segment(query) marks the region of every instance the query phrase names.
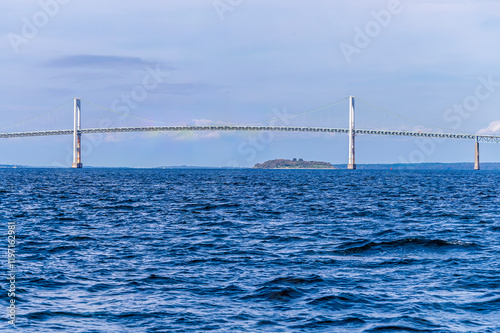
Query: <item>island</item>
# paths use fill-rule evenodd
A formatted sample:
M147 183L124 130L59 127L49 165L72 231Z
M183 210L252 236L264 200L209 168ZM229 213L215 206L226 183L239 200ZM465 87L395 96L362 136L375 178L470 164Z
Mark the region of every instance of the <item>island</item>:
M327 162L313 161L304 161L302 158L298 159L294 158L293 160L283 159L278 159L267 161L263 163L257 163L253 168L260 169L336 169L336 167L331 164Z

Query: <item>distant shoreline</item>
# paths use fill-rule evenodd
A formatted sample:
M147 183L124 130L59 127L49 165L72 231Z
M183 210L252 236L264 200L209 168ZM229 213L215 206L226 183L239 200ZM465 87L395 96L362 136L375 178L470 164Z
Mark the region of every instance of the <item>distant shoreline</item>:
M357 170L390 170L392 167L392 170L473 170L474 163L468 162L457 162L455 163L413 163L403 164L397 163L393 164L389 163L383 164L357 164ZM204 166L170 166L148 167L132 167L126 166L122 167L116 166L84 166L84 169L156 169L161 170L176 169L180 170L201 169L241 170L245 170L249 169L256 170L342 170L347 169L347 164L331 164L336 168L281 168L259 169L250 166L248 167ZM68 167L38 166L12 165L4 164L0 166L0 170L17 169L72 169ZM481 170L500 170L500 163L494 162L483 162L481 165Z
M302 168L298 167L296 168L292 167L276 168L259 168L251 167L245 169L262 170L340 170L337 168Z

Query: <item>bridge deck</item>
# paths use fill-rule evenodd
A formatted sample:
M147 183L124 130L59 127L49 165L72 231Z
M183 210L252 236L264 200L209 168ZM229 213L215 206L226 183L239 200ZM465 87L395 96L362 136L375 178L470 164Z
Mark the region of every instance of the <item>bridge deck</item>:
M107 133L140 132L163 131L270 131L293 132L312 132L335 133L348 133L349 129L343 128L300 127L261 126L159 126L155 127L128 127L106 128L93 128L80 130L80 134ZM459 139L478 140L478 142L487 142L500 143L500 136L486 135L464 134L442 133L405 131L381 130L356 129L354 134L375 135L388 135L399 136L422 137L430 137L454 139ZM63 135L72 135L74 130L51 130L47 131L16 132L10 133L0 133L0 138L29 137L40 136Z

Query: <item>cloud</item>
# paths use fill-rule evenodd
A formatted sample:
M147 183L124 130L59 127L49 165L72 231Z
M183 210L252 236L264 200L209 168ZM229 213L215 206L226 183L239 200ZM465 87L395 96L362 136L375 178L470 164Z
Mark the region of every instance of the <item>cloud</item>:
M480 25L482 28L489 29L496 29L500 28L500 19L495 17L483 21Z
M182 132L166 132L167 135L175 140L182 141L194 141L202 139L217 139L221 137L222 131L184 131ZM206 119L194 119L186 126L207 126L214 125L212 126L223 125L227 125L229 124L219 121L214 121ZM226 134L229 132L225 132Z
M418 132L442 132L442 130L438 128L434 128L421 125L417 125L412 128L411 131Z
M186 96L191 95L205 91L209 89L211 85L200 83L169 83L167 84L162 84L156 92L161 94L176 95Z
M496 134L500 132L500 121L492 121L487 127L480 130L479 130L477 134L485 135L490 134Z
M107 68L112 67L128 68L133 67L143 67L149 65L153 65L153 63L138 57L120 56L85 55L74 55L70 56L67 56L55 58L47 62L48 67L62 67L66 68L83 67L94 67L98 68L107 67Z
M193 119L192 122L195 126L206 126L215 125L224 125L224 123L220 122L215 122L211 120L205 119Z
M184 131L180 132L165 132L167 136L177 141L197 141L203 139L217 139L221 137L221 133L217 131Z

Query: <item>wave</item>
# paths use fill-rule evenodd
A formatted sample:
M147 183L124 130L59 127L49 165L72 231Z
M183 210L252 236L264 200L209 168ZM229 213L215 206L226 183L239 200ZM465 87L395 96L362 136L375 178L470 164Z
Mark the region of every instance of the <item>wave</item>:
M476 250L481 247L477 244L478 243L455 240L430 239L420 238L405 238L396 240L380 242L368 242L360 246L353 246L351 242L342 245L337 248L336 252L344 255L361 254L369 252L378 252L390 250L419 250L417 249L426 250L446 250L459 249Z
M342 293L338 295L329 295L320 297L315 299L308 302L308 304L316 306L323 307L336 311L356 307L365 307L371 304L372 302L358 294L348 293Z
M247 299L264 300L285 302L289 302L295 299L302 297L305 294L297 288L288 287L272 286L266 286L255 290L257 291L249 295L243 296L242 299Z
M277 278L263 284L264 285L303 285L313 284L325 282L319 275L314 275L307 277L303 277L289 276Z
M366 321L360 317L349 316L351 317L346 317L338 319L330 319L323 317L314 318L310 320L304 324L291 326L292 329L310 330L313 329L317 330L318 329L326 329L329 327L337 327L352 328L350 329L356 328L358 329L366 324Z

